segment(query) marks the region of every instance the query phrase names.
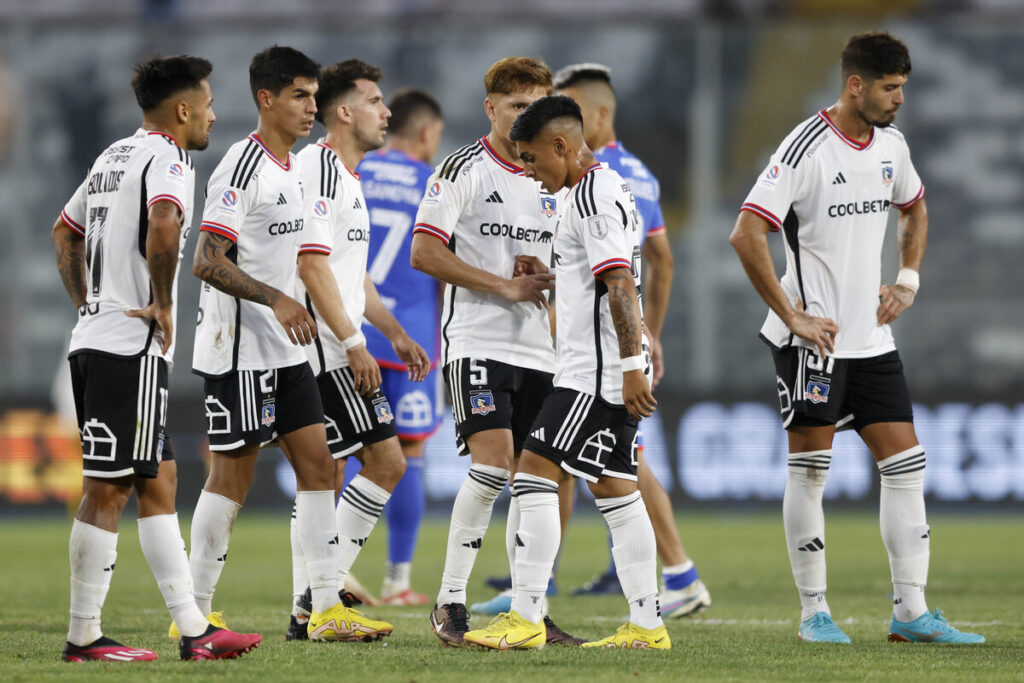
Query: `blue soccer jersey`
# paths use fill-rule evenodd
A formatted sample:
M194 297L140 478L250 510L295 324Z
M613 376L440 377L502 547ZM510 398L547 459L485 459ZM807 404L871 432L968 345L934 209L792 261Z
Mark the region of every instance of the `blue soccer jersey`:
M616 141L608 144L594 151L597 160L607 165L621 176L629 186L634 197L643 228L641 235L641 245L648 235L664 233L666 228L660 205L660 185L658 181L646 166L620 143Z
M438 283L434 278L410 267L410 255L415 217L429 177L433 171L432 167L397 150L381 150L367 155L357 168L369 213L371 229L367 270L383 301L413 340L422 346L435 365L439 356L439 336ZM364 322L362 330L366 337L368 350L383 368L405 371L406 365L398 359L390 343L378 330Z

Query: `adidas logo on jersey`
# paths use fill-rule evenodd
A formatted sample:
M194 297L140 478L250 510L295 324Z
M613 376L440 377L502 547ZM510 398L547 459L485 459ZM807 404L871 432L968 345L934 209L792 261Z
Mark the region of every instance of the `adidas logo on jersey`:
M277 201L277 205L283 205L287 204L286 198L284 197L283 193L280 193Z
M840 171L832 182L833 185L845 184L848 182Z
M354 202L353 209L359 210L362 207L362 205L359 198L357 197L356 197Z
M531 433L530 436L538 440L543 442L545 438L544 434L545 432L544 427L541 428Z
M485 203L503 203L503 200L496 190L489 195L485 201Z

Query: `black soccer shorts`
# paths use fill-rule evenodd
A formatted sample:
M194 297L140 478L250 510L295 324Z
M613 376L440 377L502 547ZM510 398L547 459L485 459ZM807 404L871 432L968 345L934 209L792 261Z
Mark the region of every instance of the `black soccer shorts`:
M251 370L237 371L220 378L204 378L207 430L211 451L228 451L250 444L266 445L278 437L310 425L324 422L324 414L317 382L308 363L304 362L297 365L271 370Z
M783 424L787 430L795 426L822 426L835 425L838 430L853 428L858 431L871 424L885 422L913 422L912 404L901 361L897 351L867 358L821 358L813 351L802 347L791 346L772 350L777 376L777 385Z
M316 378L324 408L328 445L335 459L347 457L365 446L397 436L395 417L387 398L379 389L372 396L364 397L354 388L354 375L349 367L343 367L322 374Z
M168 368L165 359L150 355L128 358L90 352L79 352L69 358L74 398L83 454L83 476L102 478L117 478L129 476L155 478L164 453L166 416L168 397Z
M460 456L469 453L464 440L472 434L491 429L508 429L512 431L514 450L520 451L545 398L552 392L552 374L482 358L463 358L451 361L444 367L444 376L451 397Z
M546 399L523 447L561 466L565 471L594 483L605 476L636 481L638 464L637 447L638 423L627 411L625 406L611 404L599 397L558 386Z

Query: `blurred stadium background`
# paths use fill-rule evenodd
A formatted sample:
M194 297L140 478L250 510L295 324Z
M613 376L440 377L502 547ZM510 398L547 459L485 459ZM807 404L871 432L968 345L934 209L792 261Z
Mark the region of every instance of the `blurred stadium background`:
M486 132L481 74L498 57L517 54L543 57L554 69L580 60L610 64L619 98L618 137L657 174L676 264L674 291L664 334L667 374L658 392L659 416L644 425L648 459L678 505L738 505L782 499L786 439L778 422L770 358L756 335L766 308L752 290L727 241L738 205L775 146L796 123L835 100L838 90L838 55L845 37L860 30L886 28L907 41L915 67L897 123L906 135L927 191L932 226L919 301L895 326L915 402L919 435L929 454L927 489L931 501L953 506L971 502L1010 510L1024 501L1024 153L1024 4L1016 0L522 0L514 3L466 0L35 0L0 0L0 276L0 516L74 505L80 489L80 458L75 431L65 423L70 397L59 376L74 315L56 273L49 227L96 154L112 140L135 129L141 117L128 85L130 65L151 53L191 53L212 59L217 119L209 150L194 156L202 184L228 146L255 127L255 112L248 89L247 66L252 53L272 43L292 45L325 64L355 56L383 67L385 96L403 86L421 86L439 97L447 120L442 155ZM180 459L180 509L190 510L204 478L202 383L189 372L198 283L186 266L181 276L178 346L169 423ZM877 499L874 466L858 439L842 436L826 495L854 506ZM442 510L462 479L449 416L427 451L427 496ZM279 452L265 456L248 505L285 508L294 484ZM897 265L892 229L882 273L892 279Z

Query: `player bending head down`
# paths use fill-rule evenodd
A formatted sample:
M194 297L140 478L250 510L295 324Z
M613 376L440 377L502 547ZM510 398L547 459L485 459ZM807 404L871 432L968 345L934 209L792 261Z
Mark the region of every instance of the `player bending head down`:
M870 32L854 35L848 40L841 54L840 60L842 80L858 115L867 125L885 128L892 124L898 110L904 101L902 88L907 81L912 69L908 49L903 42L885 32Z
M583 133L583 119L579 105L569 96L552 96L538 101L517 118L510 132L510 138L516 145L519 158L523 162L525 175L539 181L546 191L555 193L568 185L570 176L570 164L578 162L582 151L586 146Z

